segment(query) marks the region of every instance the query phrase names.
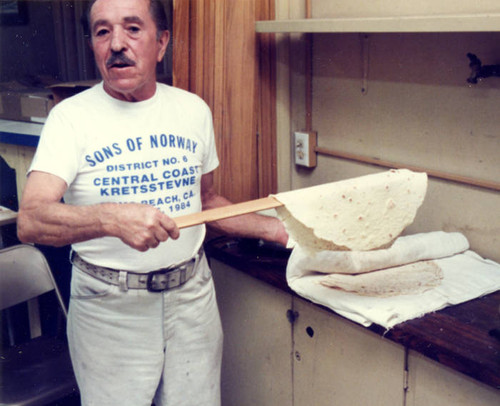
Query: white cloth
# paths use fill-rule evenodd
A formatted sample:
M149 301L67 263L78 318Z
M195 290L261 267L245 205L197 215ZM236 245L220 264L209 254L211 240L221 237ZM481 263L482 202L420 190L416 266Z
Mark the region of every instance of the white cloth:
M345 317L365 326L375 323L386 328L390 328L400 323L443 308L450 305L464 302L500 289L500 264L482 258L472 251L466 251L469 246L465 237L457 233L432 232L400 237L390 249L365 252L321 252L314 256L308 256L294 248L287 267L287 281L292 290L315 303L325 306ZM373 269L380 269L418 261L425 259L433 259L443 271L443 279L441 285L416 295L405 295L390 297L368 297L333 289L320 285L319 280L324 277L324 271L336 272L335 265L342 269L362 269L366 271L371 265ZM319 267L323 273L314 272ZM390 265L384 267L384 262Z
M153 205L171 217L197 212L201 210L200 181L202 175L218 167L211 113L205 102L194 94L158 83L155 95L148 100L132 103L118 100L106 94L101 83L71 98L64 100L52 109L43 130L34 160L30 169L51 173L63 179L69 187L64 197L66 203L80 205L133 202ZM169 240L153 250L138 252L114 237L106 237L74 244L73 248L88 262L102 266L139 272L146 272L164 267L192 257L204 239L205 227L201 225L181 230L181 237L177 240Z

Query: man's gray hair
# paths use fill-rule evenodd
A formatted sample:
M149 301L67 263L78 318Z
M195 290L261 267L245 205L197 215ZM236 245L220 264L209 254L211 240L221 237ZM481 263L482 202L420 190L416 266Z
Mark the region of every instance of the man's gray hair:
M149 10L157 29L157 39L159 39L164 31L166 31L169 29L168 22L164 7L160 0L149 0L150 2ZM91 38L90 13L92 7L97 0L91 0L87 8L86 13L82 16L81 21L84 32L84 34L87 38Z

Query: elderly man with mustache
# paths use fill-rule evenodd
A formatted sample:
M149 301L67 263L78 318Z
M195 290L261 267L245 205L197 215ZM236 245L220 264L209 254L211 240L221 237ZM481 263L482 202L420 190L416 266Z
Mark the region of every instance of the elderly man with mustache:
M68 331L72 359L84 405L110 406L169 405L220 405L219 389L222 334L211 274L202 247L206 226L197 226L179 231L174 217L231 203L216 193L213 184L213 171L218 165L211 114L206 104L196 95L156 82L156 64L163 59L169 39L165 14L160 2L155 0L94 0L89 9L90 43L103 81L92 88L60 103L52 110L44 128L23 195L18 220L18 235L21 240L57 246L71 244L73 265ZM287 235L281 223L276 219L252 214L211 224L228 233L286 243Z

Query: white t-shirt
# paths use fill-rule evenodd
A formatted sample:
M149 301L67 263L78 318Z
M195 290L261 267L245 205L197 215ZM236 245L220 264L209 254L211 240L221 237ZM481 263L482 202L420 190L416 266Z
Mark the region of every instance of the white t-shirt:
M47 172L62 178L69 187L64 197L65 203L75 205L89 205L106 202L121 203L132 202L152 205L172 217L201 211L200 184L201 176L214 170L219 164L216 152L211 112L205 102L194 94L159 83L155 95L150 99L140 102L124 102L109 96L101 84L63 101L53 108L43 129L38 148L30 170ZM73 248L84 259L93 264L132 271L146 272L174 264L192 256L201 244L205 235L205 226L201 225L181 230L181 237L177 240L169 240L156 248L142 253L133 249L116 237L106 237L73 244Z

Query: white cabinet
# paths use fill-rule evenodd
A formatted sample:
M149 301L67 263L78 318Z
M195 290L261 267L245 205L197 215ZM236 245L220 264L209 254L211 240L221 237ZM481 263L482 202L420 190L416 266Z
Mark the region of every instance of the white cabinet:
M293 376L294 380L294 406L351 406L358 405L381 406L404 406L404 367L405 353L404 348L369 331L316 306L300 299L294 299L294 310L299 314L293 326L294 352Z
M291 307L291 299L290 295L215 260L211 261L224 334L224 345L222 375L222 406L281 406L292 405L292 376L290 355L292 346L290 324L287 318L287 312Z
M222 381L222 406L477 406L500 406L500 391L479 382L380 336L327 310L267 284L216 260L211 260L224 333L224 347Z
M362 405L403 406L404 364L404 352L403 348L308 302L297 298L215 260L211 260L224 333L224 347L222 381L222 406L320 406L327 405L344 406ZM292 308L298 315L292 325L289 320L289 312Z
M500 391L489 386L485 385L449 368L443 366L415 352L410 352L408 365L409 373L408 381L407 406L496 406L500 405Z

